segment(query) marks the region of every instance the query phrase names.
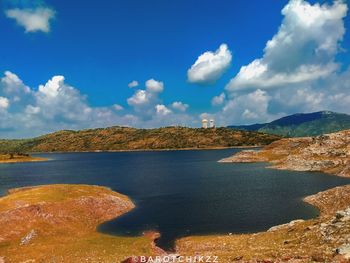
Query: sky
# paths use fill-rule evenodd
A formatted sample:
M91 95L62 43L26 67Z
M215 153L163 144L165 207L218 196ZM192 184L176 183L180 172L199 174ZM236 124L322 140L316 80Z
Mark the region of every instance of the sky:
M80 129L120 125L144 128L178 125L200 127L202 118L213 118L218 126L259 123L267 122L289 114L327 110L350 113L350 34L346 31L350 26L347 1L265 0L174 0L170 1L158 0L77 0L73 1L53 0L2 0L0 6L0 32L1 38L0 59L0 138L18 138L31 137L64 129Z

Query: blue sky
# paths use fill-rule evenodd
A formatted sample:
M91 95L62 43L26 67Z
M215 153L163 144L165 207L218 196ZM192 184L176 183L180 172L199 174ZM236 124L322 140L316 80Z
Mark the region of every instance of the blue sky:
M76 1L49 0L43 1L16 1L4 0L1 5L0 32L2 36L0 55L0 71L4 72L0 86L0 107L2 102L0 137L32 136L65 128L77 129L100 126L125 125L140 127L154 127L176 124L198 126L202 117L213 117L219 125L265 122L290 113L327 109L347 112L346 101L328 100L330 86L348 81L350 37L346 30L350 26L346 1L309 1L297 0L285 1L265 0L246 1L182 0L166 1L162 0ZM216 68L210 68L210 61L193 70L193 80L188 72L200 55L208 51L214 53L224 43L228 47L218 59ZM279 33L284 26L291 37L293 46L290 57L286 56L289 51L281 32L276 46L268 50L266 43ZM298 12L304 12L298 7L307 7L323 24L314 21L307 28ZM247 75L239 74L242 67L250 65L252 71L257 72L266 66L270 70L247 80ZM145 81L153 79L163 87L155 92L145 86ZM138 90L145 91L147 103L131 100ZM336 87L330 93L348 98L349 92L346 88ZM10 93L11 85L16 86L18 97ZM134 80L140 84L130 89L127 84ZM300 32L292 32L294 23L298 24ZM39 85L43 85L42 91L55 90L54 94L49 92L39 92ZM323 48L326 36L330 36L327 47ZM213 102L213 98L221 94L221 98ZM45 100L43 94L52 96ZM258 63L250 64L258 59Z

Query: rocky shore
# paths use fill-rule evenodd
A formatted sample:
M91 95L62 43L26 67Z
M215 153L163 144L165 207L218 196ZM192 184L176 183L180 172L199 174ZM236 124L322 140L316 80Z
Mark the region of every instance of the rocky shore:
M335 263L350 262L350 185L328 190L305 198L304 200L309 203L316 206L320 211L320 217L310 220L295 220L289 223L282 225L273 227L267 231L253 234L209 236L197 236L182 238L176 242L176 250L178 254L185 255L189 255L218 256L220 262L288 262L292 263L311 262L330 262Z
M292 170L299 171L319 171L344 177L350 177L350 130L346 130L344 131L338 132L315 137L291 138L278 140L265 147L261 150L256 151L252 150L243 151L231 157L220 160L220 162L271 162L271 168Z
M193 236L182 238L176 241L175 253L167 254L162 250L155 246L154 239L158 238L159 234L155 232L148 232L138 237L121 237L102 234L96 231L96 227L103 222L124 214L134 208L134 204L126 197L103 187L82 185L49 185L43 186L23 188L11 190L8 195L0 199L0 262L139 262L143 258L169 257L178 258L201 256L215 258L220 262L350 262L350 185L335 188L306 197L304 201L316 206L320 211L320 216L311 220L295 220L286 224L273 227L265 232L237 235L229 233L227 235Z

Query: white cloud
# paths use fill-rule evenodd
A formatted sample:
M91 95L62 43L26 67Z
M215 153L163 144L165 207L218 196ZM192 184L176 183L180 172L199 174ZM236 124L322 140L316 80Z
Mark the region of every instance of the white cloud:
M32 106L33 105L28 105L27 107L26 105L25 112L25 113L30 114L36 114L40 113L40 107Z
M134 106L142 105L147 104L150 100L152 95L145 90L137 90L132 97L128 98L127 101L129 105Z
M17 95L25 93L30 93L30 88L23 83L22 80L19 79L17 75L9 71L5 71L5 75L2 79L1 77L1 82L0 82L3 89L2 89L5 94L17 94Z
M231 53L226 44L221 44L219 48L214 52L208 51L199 56L195 63L190 68L187 73L189 82L201 84L209 84L214 82L220 78L223 74L229 67L232 59Z
M162 104L159 104L155 106L156 112L159 115L164 116L169 114L173 112L172 111L166 107L166 106Z
M226 97L225 93L221 93L220 95L216 96L213 97L211 103L214 106L222 105L224 102Z
M117 104L114 104L113 106L114 110L119 111L123 110L124 109L121 105Z
M189 106L188 104L184 104L184 103L180 101L176 101L172 103L171 107L176 110L180 111L185 112Z
M336 57L342 50L340 46L345 32L344 23L348 8L344 1L335 1L331 4L311 4L304 0L292 0L281 10L284 17L282 23L277 32L267 43L262 57L254 59L248 65L242 66L239 72L226 86L227 98L217 96L212 99L212 104L216 105L222 102L223 108L215 114L215 118L223 125L238 124L245 124L270 121L279 117L299 112L309 112L327 110L350 113L349 105L350 101L350 67L344 71L337 62Z
M229 101L223 108L222 112L222 116L227 124L228 123L235 124L248 122L252 122L269 121L275 118L276 116L269 113L268 109L271 98L265 91L259 89L250 93L237 96Z
M133 88L138 86L139 85L138 81L134 80L132 81L128 84L129 89L130 88Z
M334 61L335 55L339 50L339 43L342 39L345 32L343 19L346 15L347 11L347 5L341 1L336 1L331 5L311 4L303 0L292 0L281 10L284 17L282 24L277 33L272 39L268 41L264 50L264 54L262 58L256 59L246 66L242 67L239 72L229 83L226 88L231 91L250 88L259 88L263 89L272 88L279 88L287 85L308 82L327 77L337 70L338 66Z
M149 128L173 125L193 125L196 120L190 115L179 110L174 112L162 103L159 92L144 90L136 90L134 95L127 100L131 107L123 109L119 104L103 107L94 107L88 104L87 96L83 94L77 89L66 83L64 76L54 76L43 85L39 85L38 89L33 89L26 86L18 76L10 72L6 72L0 80L0 138L16 138L31 137L46 133L64 129L76 129L112 126L116 125ZM20 95L20 100L15 99ZM20 93L16 92L21 89Z
M34 32L41 31L47 33L50 31L50 20L54 19L55 13L53 9L45 7L39 7L34 9L21 9L17 8L6 10L5 13L7 17L16 20L17 24L24 27L26 32Z
M145 84L147 91L157 93L161 93L163 91L164 87L164 86L163 82L152 79L148 79L150 80L147 80Z
M7 99L9 98L4 97L0 97L0 110L3 110L8 108L10 104L9 100Z
M153 79L149 79L151 80L146 81L144 91L143 89L135 90L134 94L129 98L127 100L128 105L132 106L134 111L136 112L141 119L150 121L156 113L155 109L157 104L161 104L161 100L159 96L164 89L164 83Z

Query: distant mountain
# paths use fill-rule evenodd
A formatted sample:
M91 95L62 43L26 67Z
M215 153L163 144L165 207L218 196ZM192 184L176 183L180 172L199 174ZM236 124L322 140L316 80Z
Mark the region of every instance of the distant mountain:
M321 112L307 113L301 113L288 116L278 119L269 123L235 126L227 126L230 128L251 131L255 131L278 135L286 137L292 137L315 136L339 131L343 130L350 129L350 115L328 111L319 111Z
M250 131L235 130L227 128L210 128L206 129L200 128L174 127L168 127L153 129L140 129L125 127L110 127L108 128L91 129L78 131L66 130L60 131L31 139L15 140L0 140L0 152L72 152L95 151L143 150L180 149L198 149L243 146L257 146L266 145L281 138L279 136Z

